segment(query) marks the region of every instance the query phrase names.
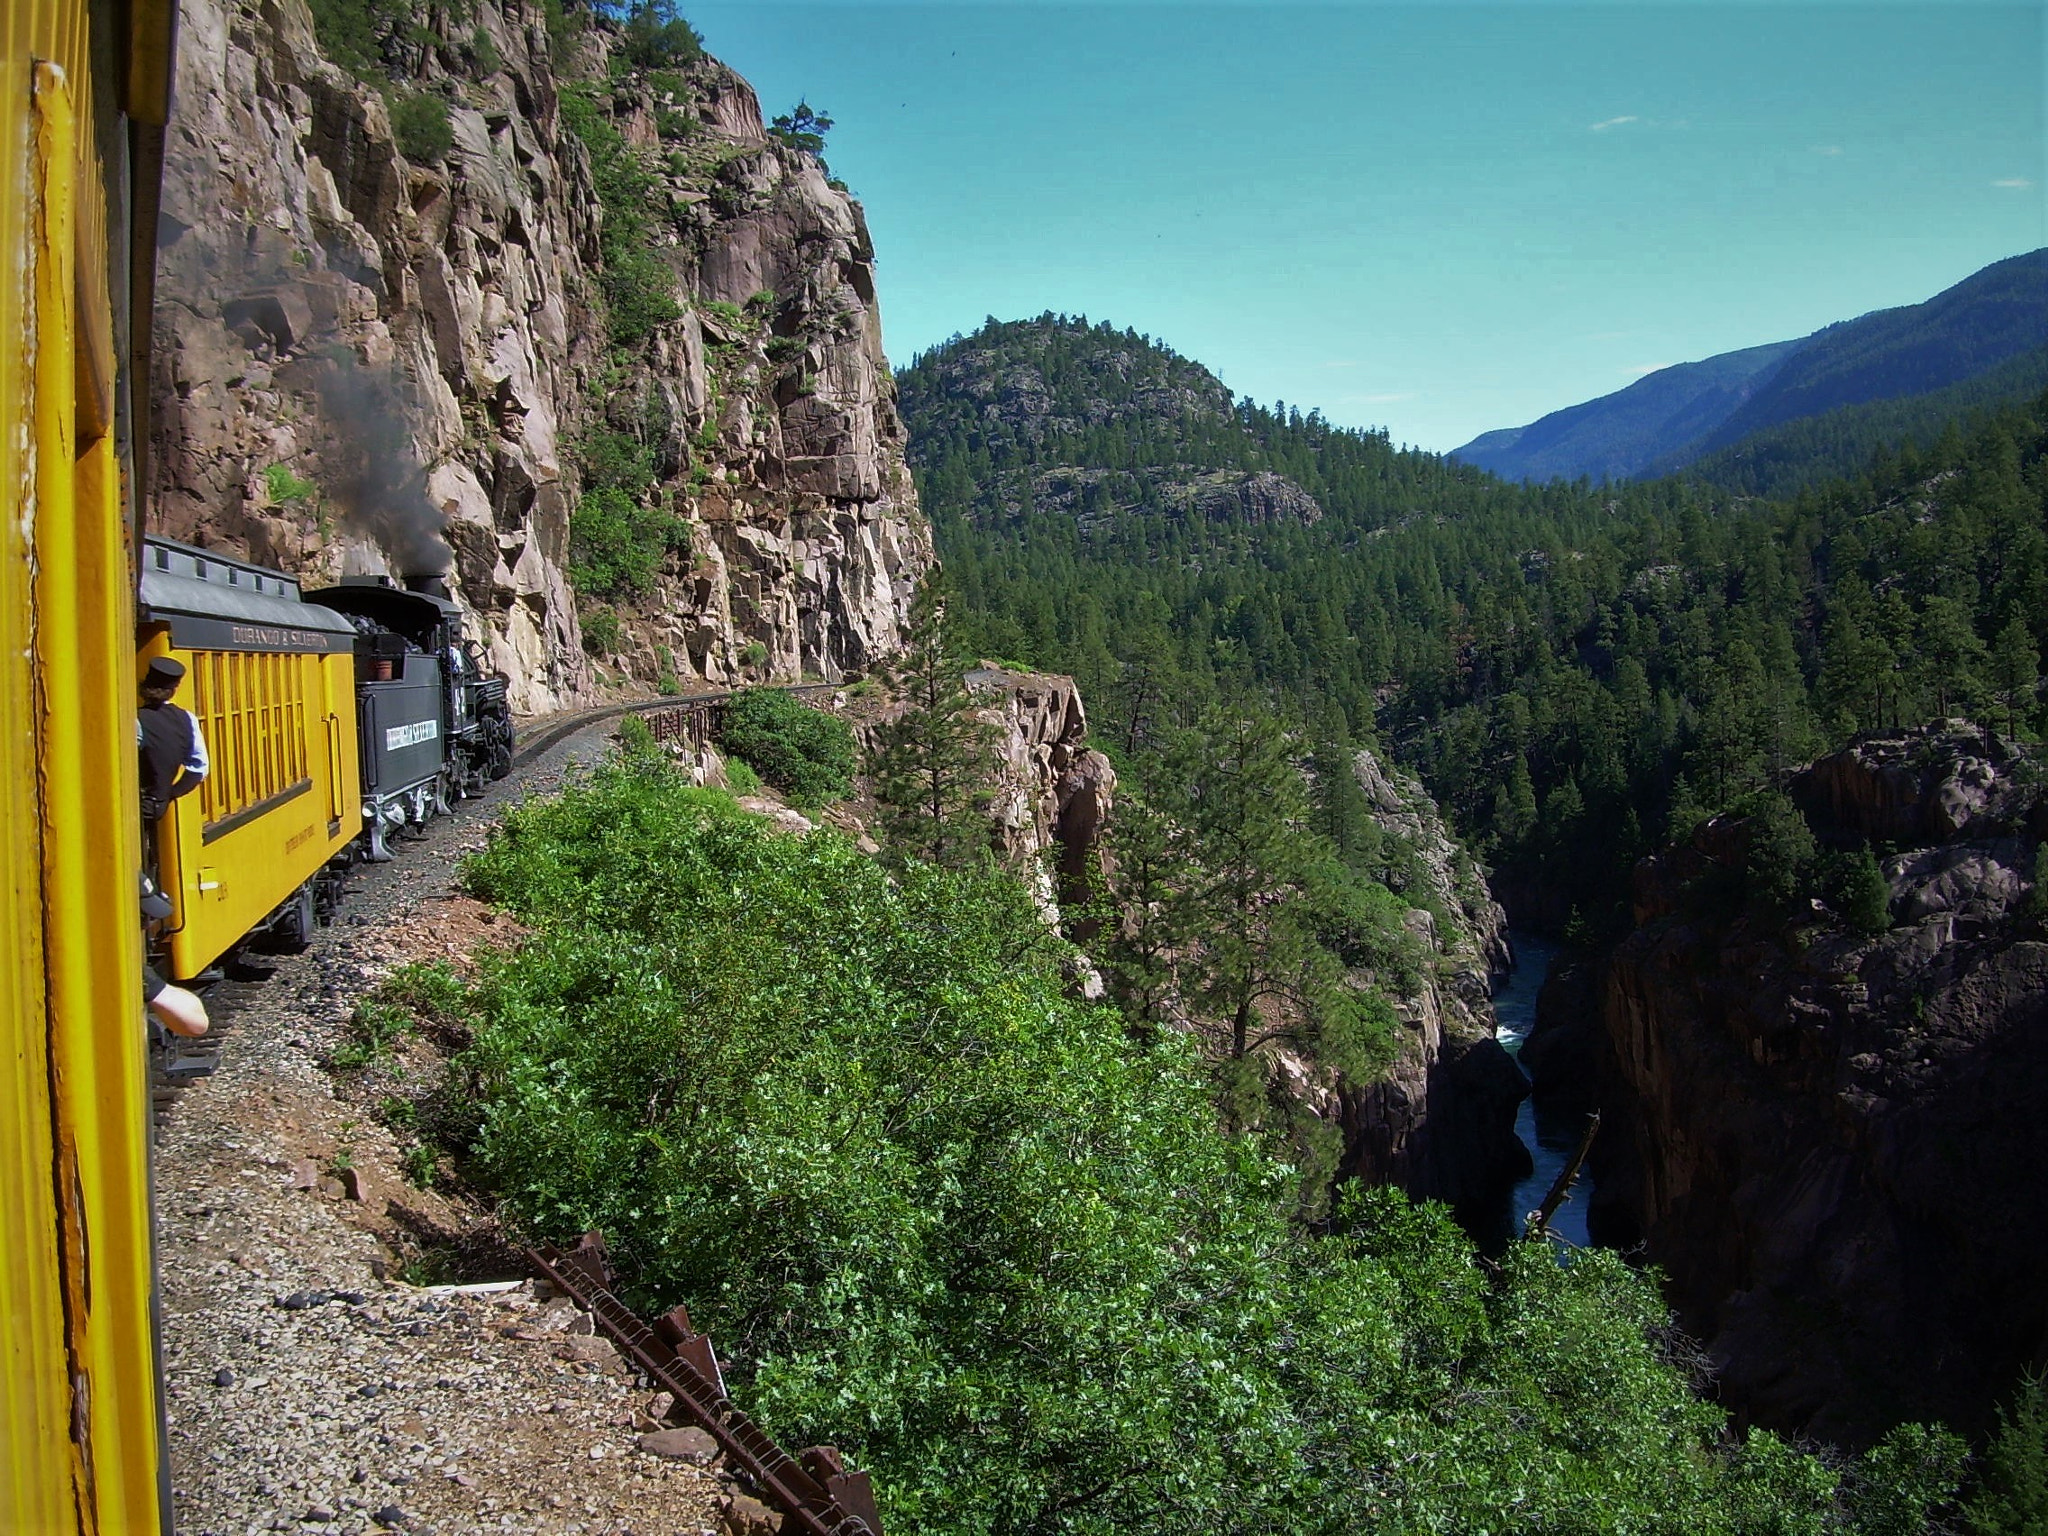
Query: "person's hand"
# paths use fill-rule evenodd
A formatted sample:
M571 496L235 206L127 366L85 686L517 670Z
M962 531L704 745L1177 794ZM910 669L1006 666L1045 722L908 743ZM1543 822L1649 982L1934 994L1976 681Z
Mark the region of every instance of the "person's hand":
M166 984L147 1004L157 1019L173 1033L186 1038L197 1038L205 1035L209 1027L208 1015L200 997L186 988Z

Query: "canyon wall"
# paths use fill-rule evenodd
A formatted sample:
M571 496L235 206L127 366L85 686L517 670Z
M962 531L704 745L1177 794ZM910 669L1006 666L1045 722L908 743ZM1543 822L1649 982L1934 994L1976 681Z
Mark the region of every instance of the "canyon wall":
M1482 873L1451 840L1435 805L1414 778L1384 765L1371 751L1360 751L1353 766L1380 831L1411 849L1408 925L1425 959L1416 989L1394 1001L1402 1027L1397 1058L1384 1078L1368 1087L1343 1087L1330 1110L1345 1136L1343 1171L1373 1183L1395 1183L1415 1196L1457 1204L1497 1194L1529 1171L1529 1153L1514 1132L1517 1107L1529 1090L1523 1075L1496 1038L1491 992L1513 965L1505 914L1491 896Z
M1796 776L1790 791L1823 844L1879 846L1890 927L1859 933L1812 898L1785 919L1710 894L1743 859L1743 826L1720 819L1636 872L1635 929L1604 964L1563 970L1526 1056L1543 1087L1589 1074L1607 1118L1596 1154L1595 1238L1642 1250L1666 1272L1681 1321L1706 1342L1728 1401L1756 1419L1854 1445L1905 1419L1934 1417L1977 1432L2020 1373L2048 1352L2048 1186L2039 1173L2048 1147L2048 935L2033 884L2047 822L2039 765L2006 740L1954 727L1859 743ZM1597 999L1596 1032L1569 1015Z
M908 592L934 557L907 471L877 310L872 251L861 209L810 154L768 136L748 84L708 57L662 73L623 67L616 30L554 31L538 0L480 0L458 28L445 8L414 32L401 83L378 88L324 55L303 0L186 0L160 235L149 496L150 531L253 558L321 583L345 572L445 572L523 712L551 709L606 685L841 678L898 645ZM589 649L571 584L572 526L600 439L648 468L639 507L669 529L654 580L615 606ZM565 95L650 178L649 321L638 336L608 325L606 230L590 149L566 119ZM442 108L451 142L402 153L392 117L430 98Z

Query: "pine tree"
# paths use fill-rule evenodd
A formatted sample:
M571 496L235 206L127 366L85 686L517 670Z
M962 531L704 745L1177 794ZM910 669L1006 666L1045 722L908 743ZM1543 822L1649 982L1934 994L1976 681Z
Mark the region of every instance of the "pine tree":
M2040 658L2027 625L2022 619L2014 616L1998 634L1992 645L1989 666L1992 687L2006 715L2007 734L2016 734L2019 721L2031 711L2040 680L2039 668Z
M879 810L878 829L891 856L900 862L913 859L944 867L962 867L990 849L990 830L984 813L990 800L989 778L990 730L975 714L975 701L962 681L970 663L960 654L947 616L945 599L935 579L928 577L914 594L907 646L890 670L891 684L905 709L880 727L869 769Z
M1971 625L1967 610L1955 600L1937 595L1926 599L1918 622L1917 649L1925 686L1936 694L1937 718L1947 718L1952 700L1967 706L1983 692L1981 673L1988 659L1988 651Z
M1194 880L1182 831L1133 787L1122 788L1109 829L1109 846L1115 870L1114 903L1116 911L1094 947L1128 1016L1140 1034L1149 1034L1169 1018L1177 993L1176 963L1193 939L1182 923L1182 897Z

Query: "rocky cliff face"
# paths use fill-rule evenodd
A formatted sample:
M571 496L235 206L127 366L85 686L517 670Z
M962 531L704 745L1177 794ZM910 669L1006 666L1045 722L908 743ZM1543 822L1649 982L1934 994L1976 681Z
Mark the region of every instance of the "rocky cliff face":
M1048 858L1062 898L1086 893L1114 800L1116 773L1106 757L1088 745L1086 709L1073 679L1064 675L1023 673L985 663L967 674L965 683L977 703L977 716L990 729L993 746L995 792L989 808L999 852L1012 864Z
M489 0L411 41L399 85L380 93L324 56L303 0L186 0L161 234L150 505L152 529L325 580L347 571L447 570L523 710L547 710L591 689L593 673L570 584L571 518L593 474L589 443L623 444L647 469L632 498L666 528L658 570L604 627L597 671L640 680L838 678L898 643L906 594L933 557L908 478L876 307L872 253L859 205L829 183L815 157L770 139L746 82L708 58L663 73L611 68L617 33L551 36L542 5ZM651 323L623 342L607 321L605 223L588 148L564 120L565 89L649 176ZM392 109L439 102L453 142L400 152Z
M1412 777L1389 769L1370 751L1358 753L1355 774L1382 832L1408 845L1421 888L1410 890L1407 921L1429 962L1419 990L1395 1003L1404 1028L1399 1057L1385 1078L1367 1088L1343 1088L1333 1109L1346 1139L1343 1171L1376 1183L1396 1183L1417 1197L1462 1203L1497 1193L1529 1170L1529 1154L1514 1132L1517 1105L1529 1093L1526 1079L1497 1040L1491 997L1495 984L1513 965L1504 912L1488 893L1483 877L1450 838L1434 803Z
M1790 922L1701 910L1698 879L1741 859L1741 827L1709 822L1692 843L1638 870L1635 929L1599 974L1577 973L1582 991L1598 990L1601 1036L1563 1045L1595 1060L1607 1121L1597 1159L1596 1238L1643 1245L1668 1275L1683 1321L1708 1342L1729 1398L1763 1420L1854 1444L1905 1418L1934 1416L1972 1430L2048 1343L2048 1310L2038 1281L2048 1263L2048 1189L2038 1171L2048 1151L2048 939L2031 894L2040 840L2048 825L2038 766L2008 743L1967 730L1862 742L1795 778L1791 792L1822 837L1891 845L1883 864L1892 927L1860 936L1812 901Z

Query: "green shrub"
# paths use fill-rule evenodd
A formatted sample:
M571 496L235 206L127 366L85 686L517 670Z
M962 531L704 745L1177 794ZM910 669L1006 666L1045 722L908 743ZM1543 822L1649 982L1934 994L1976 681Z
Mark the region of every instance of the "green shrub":
M598 604L581 611L581 626L584 649L590 654L607 656L617 652L621 634L620 621L615 611L607 605Z
M638 713L629 713L623 717L616 735L621 758L643 763L659 760L660 748L647 721Z
M480 27L473 32L470 43L470 52L480 76L487 77L500 71L504 66L503 56L489 33Z
M324 55L359 78L373 77L382 72L384 45L411 18L411 7L388 0L309 0L316 38Z
M1835 854L1822 861L1823 900L1855 932L1869 936L1885 932L1891 925L1889 887L1873 854L1867 849Z
M768 648L763 641L756 639L747 642L740 651L739 658L742 665L751 668L761 666L768 658Z
M600 236L600 286L606 300L608 337L617 345L630 345L644 339L656 326L682 314L675 298L675 274L654 243L657 179L647 157L629 146L598 102L594 88L585 82L564 85L559 99L562 118L587 149L604 218Z
M1515 1244L1490 1280L1445 1212L1380 1189L1350 1198L1328 1236L1310 1237L1288 1220L1294 1176L1221 1131L1191 1044L1172 1031L1136 1046L1121 1015L1069 994L1070 950L1050 935L1022 884L985 865L957 873L913 865L896 882L832 832L790 837L654 762L603 770L555 801L518 806L466 873L472 889L537 924L522 950L487 963L470 996L476 1042L451 1071L474 1166L524 1233L561 1241L593 1226L608 1234L632 1300L647 1310L683 1301L720 1344L733 1394L784 1444L834 1443L874 1475L886 1525L895 1532L1361 1531L1821 1531L1838 1526L1829 1466L1763 1433L1727 1450L1721 1411L1698 1400L1654 1346L1667 1321L1652 1280L1600 1250L1558 1264L1542 1245Z
M624 491L607 487L586 495L571 515L569 576L579 593L614 600L643 596L650 591L667 556L688 553L688 526L664 510L642 506Z
M760 778L753 768L740 758L731 757L724 759L724 770L728 788L734 795L753 795L758 793L762 787Z
M755 687L737 693L728 705L718 744L723 751L746 761L768 782L803 807L815 807L846 797L852 790L858 757L852 730L843 719L806 706L785 691Z
M448 103L437 95L422 92L403 96L391 107L391 124L397 146L406 159L418 163L439 162L453 149L455 143Z
M606 428L587 433L575 439L572 451L582 471L586 486L593 489L610 488L637 495L652 487L656 479L653 450L633 434Z
M2030 1374L2021 1381L2012 1409L1999 1408L1999 1428L1984 1451L1977 1488L1964 1509L1966 1524L1973 1536L2035 1536L2048 1529L2048 1374Z
M313 482L299 477L286 464L276 463L265 468L263 476L267 495L273 504L291 504L303 502L315 496L319 487Z

